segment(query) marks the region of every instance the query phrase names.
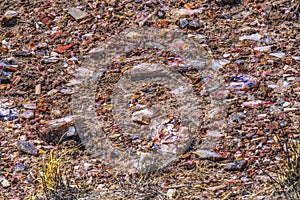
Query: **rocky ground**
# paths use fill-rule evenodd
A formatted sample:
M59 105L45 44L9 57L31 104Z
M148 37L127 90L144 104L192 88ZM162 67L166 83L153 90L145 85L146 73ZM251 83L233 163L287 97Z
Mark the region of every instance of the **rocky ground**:
M0 39L0 139L0 179L1 199L42 199L43 187L50 199L274 199L279 198L266 173L274 175L285 161L283 144L286 138L298 142L300 105L299 65L300 61L299 42L299 17L292 12L293 2L288 0L254 1L153 1L136 0L112 1L38 1L14 0L10 1L0 1L1 14ZM112 160L111 153L95 157L94 144L99 144L105 136L111 142L104 148L106 153L115 148L122 150L132 149L133 154L144 160L162 150L174 151L176 156L151 157L157 162L155 167L136 167L126 154L113 167L106 164ZM116 47L125 41L121 32L130 30L131 41L139 40L139 45L144 37L153 39L153 35L162 34L158 43L172 44L163 50L156 42L150 49L134 48L120 53L115 51ZM50 155L60 156L65 153L58 162L62 163L60 176L53 179L63 182L56 187L41 183L41 178ZM195 54L210 67L198 68L187 62L180 52L190 52L194 48L198 49ZM157 82L131 82L139 73L169 76L178 80L161 79ZM164 35L178 36L177 42L168 41ZM180 92L178 85L184 85L193 91ZM164 73L164 68L155 68L153 64L167 67L174 71ZM104 64L97 61L101 55L105 55ZM210 89L217 85L219 89L217 94ZM147 135L149 128L155 130L151 136ZM216 82L206 81L211 77L216 77ZM212 99L220 103L214 105ZM83 101L82 96L90 98ZM130 88L121 92L123 87ZM96 71L89 75L91 69ZM186 103L187 98L193 101ZM82 142L82 146L75 148Z

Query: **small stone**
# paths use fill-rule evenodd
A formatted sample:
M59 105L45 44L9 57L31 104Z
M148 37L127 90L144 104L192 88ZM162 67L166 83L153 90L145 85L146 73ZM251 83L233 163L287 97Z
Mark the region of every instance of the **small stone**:
M299 61L300 60L300 56L292 56L292 59Z
M256 197L258 200L262 200L266 198L266 196L260 195L261 196L256 196Z
M203 9L202 8L196 9L187 9L183 8L185 9L179 9L175 10L175 14L182 16L189 16L189 17L195 14L198 14L203 12Z
M6 20L11 20L11 19L16 17L19 13L20 12L14 11L10 11L12 10L8 11L3 15L3 18Z
M207 190L212 191L216 191L224 189L226 186L227 185L220 185L216 186L208 187Z
M47 94L48 96L52 96L58 92L56 89L54 89L50 90Z
M73 88L63 87L57 87L57 90L61 93L66 95L73 94L74 93L74 89Z
M132 31L126 34L126 38L131 39L135 39L141 37L141 34L140 34L136 32ZM97 49L93 49L89 52L92 53L97 52Z
M37 94L37 95L41 94L41 84L37 84L35 87L35 94Z
M196 29L200 28L202 25L201 23L196 20L191 20L188 24L189 28Z
M14 169L16 172L20 172L26 169L26 166L20 161L19 161L15 164Z
M173 199L176 195L176 189L169 189L167 192L167 197L168 195L169 199Z
M48 26L49 25L53 23L51 18L44 13L40 15L39 18L40 20L43 24Z
M195 39L203 39L207 37L208 36L206 36L202 34L196 34L195 37Z
M258 119L265 119L267 116L267 114L259 114L258 117Z
M202 149L198 150L194 152L193 153L197 155L200 159L217 159L223 157L219 154L211 151L205 150L200 150Z
M241 180L244 182L246 182L250 180L246 177L241 177Z
M2 187L4 188L8 188L10 185L9 181L7 179L3 179L1 182Z
M84 39L90 39L95 35L92 33L88 33L84 35L81 37Z
M7 99L1 99L0 102L0 119L3 120L11 120L15 119L19 117L19 114L15 107L14 103L12 103L14 102Z
M48 143L56 143L60 141L63 137L63 139L67 137L74 136L76 133L75 127L73 126L75 121L78 118L74 115L70 116L68 116L61 118L44 122L38 126L39 133L39 137L41 138Z
M85 162L84 165L84 170L87 171L89 170L90 166L92 166L92 164Z
M262 46L260 47L255 47L254 50L259 51L266 52L272 49L270 48L273 46Z
M262 37L262 35L256 33L256 34L242 36L238 39L240 40L248 40L259 41Z
M224 169L230 171L234 171L241 170L246 166L247 162L244 160L239 160L231 163L227 163L229 164L225 165Z
M153 113L152 111L148 109L143 109L145 110L141 110L133 113L132 116L132 120L137 123L144 124L150 124L151 118L153 117Z
M31 143L33 142L27 141L18 141L17 144L17 149L25 153L32 154L30 155L35 155L37 154L37 150L33 144Z
M284 108L284 112L294 112L298 110L298 108Z
M164 18L165 16L165 12L161 11L158 11L157 16L160 18Z
M186 20L188 19L183 18L179 20L179 26L182 28L184 28L190 23Z
M80 9L73 7L69 7L68 10L69 14L74 18L76 19L74 20L79 20L84 18L85 16L86 18L87 13L83 11L80 10Z
M99 184L96 188L95 190L98 191L100 191L104 189L105 185L106 184Z
M216 138L224 136L224 134L222 134L222 132L218 130L208 130L206 136L207 137L215 137Z
M37 107L35 103L25 103L23 104L24 108L28 109L35 110Z
M281 58L285 57L285 53L281 52L275 52L268 54L274 57Z
M32 119L34 116L34 111L32 110L27 110L23 112L20 116L23 118L28 119Z
M55 53L60 53L61 54L72 48L73 46L78 45L78 42L76 42L74 43L69 44L62 46L61 46L53 51L57 52Z
M68 126L68 129L66 133L66 137L71 137L76 135L76 130L74 126L70 126L69 128Z

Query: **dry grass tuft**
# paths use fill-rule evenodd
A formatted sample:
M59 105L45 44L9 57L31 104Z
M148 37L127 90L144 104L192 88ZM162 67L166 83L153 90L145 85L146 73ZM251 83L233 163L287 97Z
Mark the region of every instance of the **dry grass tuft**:
M282 165L276 166L277 170L271 174L266 172L266 175L270 178L273 191L273 197L280 199L285 198L283 199L288 199L292 200L296 199L300 199L300 142L295 140L290 139L286 139L281 146L284 151L284 161Z
M80 196L81 192L82 185L77 184L74 180L74 169L71 164L68 154L72 152L76 149L82 145L79 145L75 147L67 150L60 151L57 147L47 152L43 156L43 162L42 167L38 168L39 173L39 177L38 179L40 187L38 193L35 197L31 198L35 200L40 200L45 199L49 200L76 199Z

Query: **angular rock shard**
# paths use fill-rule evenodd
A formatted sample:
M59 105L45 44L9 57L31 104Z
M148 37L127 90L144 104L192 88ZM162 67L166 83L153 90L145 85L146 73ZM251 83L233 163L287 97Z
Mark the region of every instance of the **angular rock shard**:
M74 18L76 19L74 20L78 20L82 19L87 16L87 13L83 11L80 10L80 9L73 7L69 7L68 9L68 13Z

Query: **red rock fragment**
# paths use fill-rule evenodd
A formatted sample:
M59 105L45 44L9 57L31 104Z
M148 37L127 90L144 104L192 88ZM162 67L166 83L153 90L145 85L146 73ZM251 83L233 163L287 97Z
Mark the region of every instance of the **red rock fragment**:
M45 25L47 25L47 26L51 24L52 24L52 19L45 14L43 14L39 16L40 21Z
M0 46L0 51L3 53L7 53L8 51L8 49L4 47Z
M189 154L185 154L180 156L180 159L186 159L191 157L191 156L190 152Z
M61 32L62 31L58 31L52 34L53 37L62 37L66 36L66 34Z
M65 52L69 49L78 44L78 42L72 44L70 44L63 46L60 47L55 50L55 52L60 53L64 53Z

